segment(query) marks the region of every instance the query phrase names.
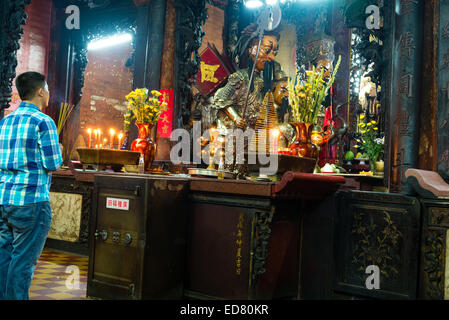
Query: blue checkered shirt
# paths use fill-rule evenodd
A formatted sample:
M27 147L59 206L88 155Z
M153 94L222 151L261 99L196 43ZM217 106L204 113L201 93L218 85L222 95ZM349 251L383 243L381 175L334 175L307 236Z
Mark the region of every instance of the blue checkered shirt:
M56 126L53 120L33 104L22 102L18 108L0 121L0 205L14 205L21 206L49 200L51 177L50 171L57 171L62 164L62 157L59 145L59 140Z

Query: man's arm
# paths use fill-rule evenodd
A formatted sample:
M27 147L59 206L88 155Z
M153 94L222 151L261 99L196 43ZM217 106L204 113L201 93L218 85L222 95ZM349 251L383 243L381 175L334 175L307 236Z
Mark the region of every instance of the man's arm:
M45 118L39 125L39 131L38 144L40 149L42 161L44 168L49 171L54 171L58 170L61 166L63 162L61 151L59 145L59 139L56 126L53 120L49 118Z

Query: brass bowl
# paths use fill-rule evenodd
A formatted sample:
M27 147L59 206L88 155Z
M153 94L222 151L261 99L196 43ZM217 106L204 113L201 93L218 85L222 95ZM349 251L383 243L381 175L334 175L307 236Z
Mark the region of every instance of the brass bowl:
M102 165L137 165L140 157L140 152L129 151L125 150L104 149L82 148L78 148L77 151L79 154L81 163L85 164Z
M124 165L125 171L129 173L138 173L139 171L139 166L137 165Z

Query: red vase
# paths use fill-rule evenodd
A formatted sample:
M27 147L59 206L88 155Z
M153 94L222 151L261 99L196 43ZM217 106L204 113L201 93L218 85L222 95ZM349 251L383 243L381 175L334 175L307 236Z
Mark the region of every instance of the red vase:
M135 123L138 128L138 138L133 141L131 145L131 151L137 151L144 155L144 165L145 171L149 171L153 162L155 154L155 150L156 146L150 137L153 124L147 123Z
M289 148L292 154L293 155L301 157L316 158L318 155L318 149L316 145L312 143L311 138L312 133L313 129L313 123L292 123L296 131L296 137L295 141Z

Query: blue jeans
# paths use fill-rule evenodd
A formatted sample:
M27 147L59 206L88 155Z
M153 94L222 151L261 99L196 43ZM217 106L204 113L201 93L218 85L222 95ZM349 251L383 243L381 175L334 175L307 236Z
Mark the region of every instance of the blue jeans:
M19 206L0 205L0 300L29 300L29 290L36 264L41 254L51 225L52 213L51 207L49 202L42 202L29 205Z

